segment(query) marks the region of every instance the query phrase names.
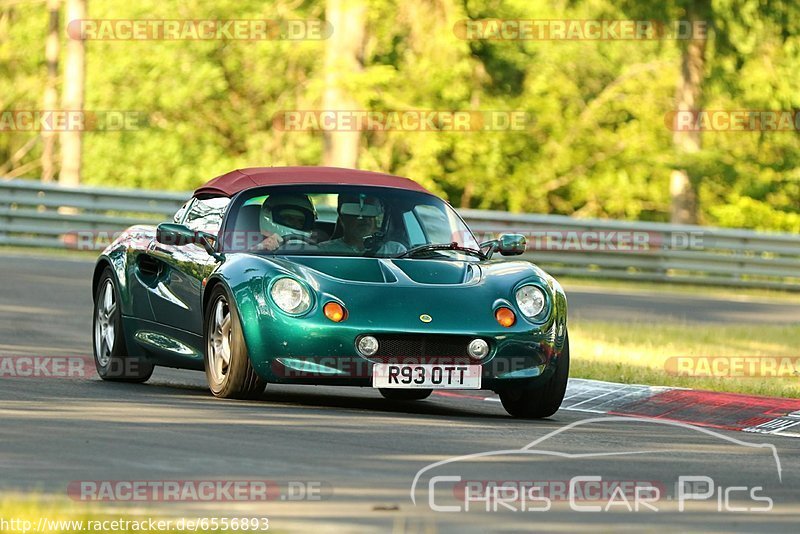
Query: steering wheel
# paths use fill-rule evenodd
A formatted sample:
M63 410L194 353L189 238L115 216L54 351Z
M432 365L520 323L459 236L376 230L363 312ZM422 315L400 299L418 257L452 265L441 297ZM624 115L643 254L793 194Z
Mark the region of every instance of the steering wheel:
M299 241L306 244L311 245L317 244L308 236L300 234L285 234L282 238L284 242L282 246L289 242L294 241Z
M364 237L363 239L365 250L370 251L375 251L383 245L385 240L386 236L385 232L379 230L371 234Z

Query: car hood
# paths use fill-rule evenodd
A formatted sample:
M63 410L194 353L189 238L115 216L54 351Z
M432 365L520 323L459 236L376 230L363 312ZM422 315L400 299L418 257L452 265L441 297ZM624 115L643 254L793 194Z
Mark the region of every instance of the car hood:
M449 285L470 283L480 274L480 269L470 263L445 261L404 259L307 257L296 257L283 260L296 263L317 274L318 273L343 281L377 283L393 283L410 280L415 283Z
M489 261L482 262L424 259L358 258L309 256L283 256L261 257L279 267L306 279L328 280L332 282L353 282L379 285L388 284L404 286L462 286L480 285L486 282L488 278L495 280L502 278L512 282L526 275L537 274L538 269L528 262Z
M433 259L354 258L311 256L279 256L246 253L230 259L222 269L241 281L241 277L271 279L284 275L292 276L307 283L320 301L334 299L343 302L350 313L349 327L384 331L427 332L433 327L438 332L489 332L498 329L492 310L498 305L512 305L515 289L526 280L550 288L550 298L554 296L555 280L530 262L499 259L479 262ZM259 286L260 282L244 285L242 298L249 298L251 291ZM419 321L422 314L433 316L432 326ZM515 328L531 328L522 321Z

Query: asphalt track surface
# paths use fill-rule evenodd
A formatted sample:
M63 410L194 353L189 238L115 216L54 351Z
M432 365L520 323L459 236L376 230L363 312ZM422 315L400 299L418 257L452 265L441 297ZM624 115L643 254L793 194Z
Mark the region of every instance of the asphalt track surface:
M203 373L159 368L146 385L109 384L96 378L1 378L0 399L0 492L34 492L64 498L72 481L270 480L280 489L269 501L113 503L113 509L160 517L268 517L272 531L365 532L483 532L600 530L605 531L796 531L800 509L800 441L784 437L705 431L662 423L600 417L593 422L591 414L563 411L544 421L526 422L509 419L498 402L438 395L419 403L389 402L368 388L270 386L258 401L216 400L207 392ZM91 263L74 259L0 256L0 356L86 356L91 354ZM759 301L735 302L691 296L608 294L567 289L572 321L584 319L639 321L797 322L800 305ZM460 476L463 481L478 481L473 498L495 481L544 481L545 493L528 493L534 500L472 501L468 512L433 511L431 505L464 507L463 487L452 481L431 482L434 476ZM680 476L709 477L714 486L707 500L685 500L682 512L674 486ZM635 510L636 492L612 493L615 481L659 488L660 498ZM581 488L590 488L573 477L602 476L606 493L581 501ZM291 500L287 488L292 481L320 491L308 500ZM572 480L576 485L572 504L563 489ZM770 512L744 510L769 507L762 497L773 499ZM575 507L595 505L602 511L575 511ZM412 485L421 469L414 494L417 504L411 501ZM455 457L481 453L480 457L449 461ZM709 486L697 485L694 491L708 494ZM526 451L520 449L555 432ZM87 507L87 503L72 499L73 507ZM548 511L541 496L550 496ZM445 464L424 470L437 461Z

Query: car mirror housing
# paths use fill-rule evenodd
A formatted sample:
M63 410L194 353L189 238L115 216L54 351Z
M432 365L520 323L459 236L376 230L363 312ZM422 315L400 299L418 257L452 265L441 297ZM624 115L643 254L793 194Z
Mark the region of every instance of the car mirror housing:
M198 243L199 234L182 224L170 223L162 223L157 227L156 234L156 241L162 244L177 246L182 246L194 243Z
M520 234L501 234L498 239L497 251L504 256L514 256L523 254L526 250L526 239L524 235Z
M480 248L483 252L484 248L487 259L491 258L494 253L497 252L504 256L513 256L523 254L526 249L526 239L524 235L520 234L502 234L496 239L484 242L480 244Z

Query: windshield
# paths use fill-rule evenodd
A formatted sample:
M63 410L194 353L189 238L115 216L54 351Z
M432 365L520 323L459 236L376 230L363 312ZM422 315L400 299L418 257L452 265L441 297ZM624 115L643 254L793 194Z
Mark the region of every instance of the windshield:
M478 249L479 245L466 225L446 202L430 194L391 188L336 185L301 185L258 188L243 192L234 199L223 232L223 250L285 255L316 255L358 257L400 257L410 249L423 245L457 243L459 247ZM425 256L465 259L470 256L456 250L436 250Z

